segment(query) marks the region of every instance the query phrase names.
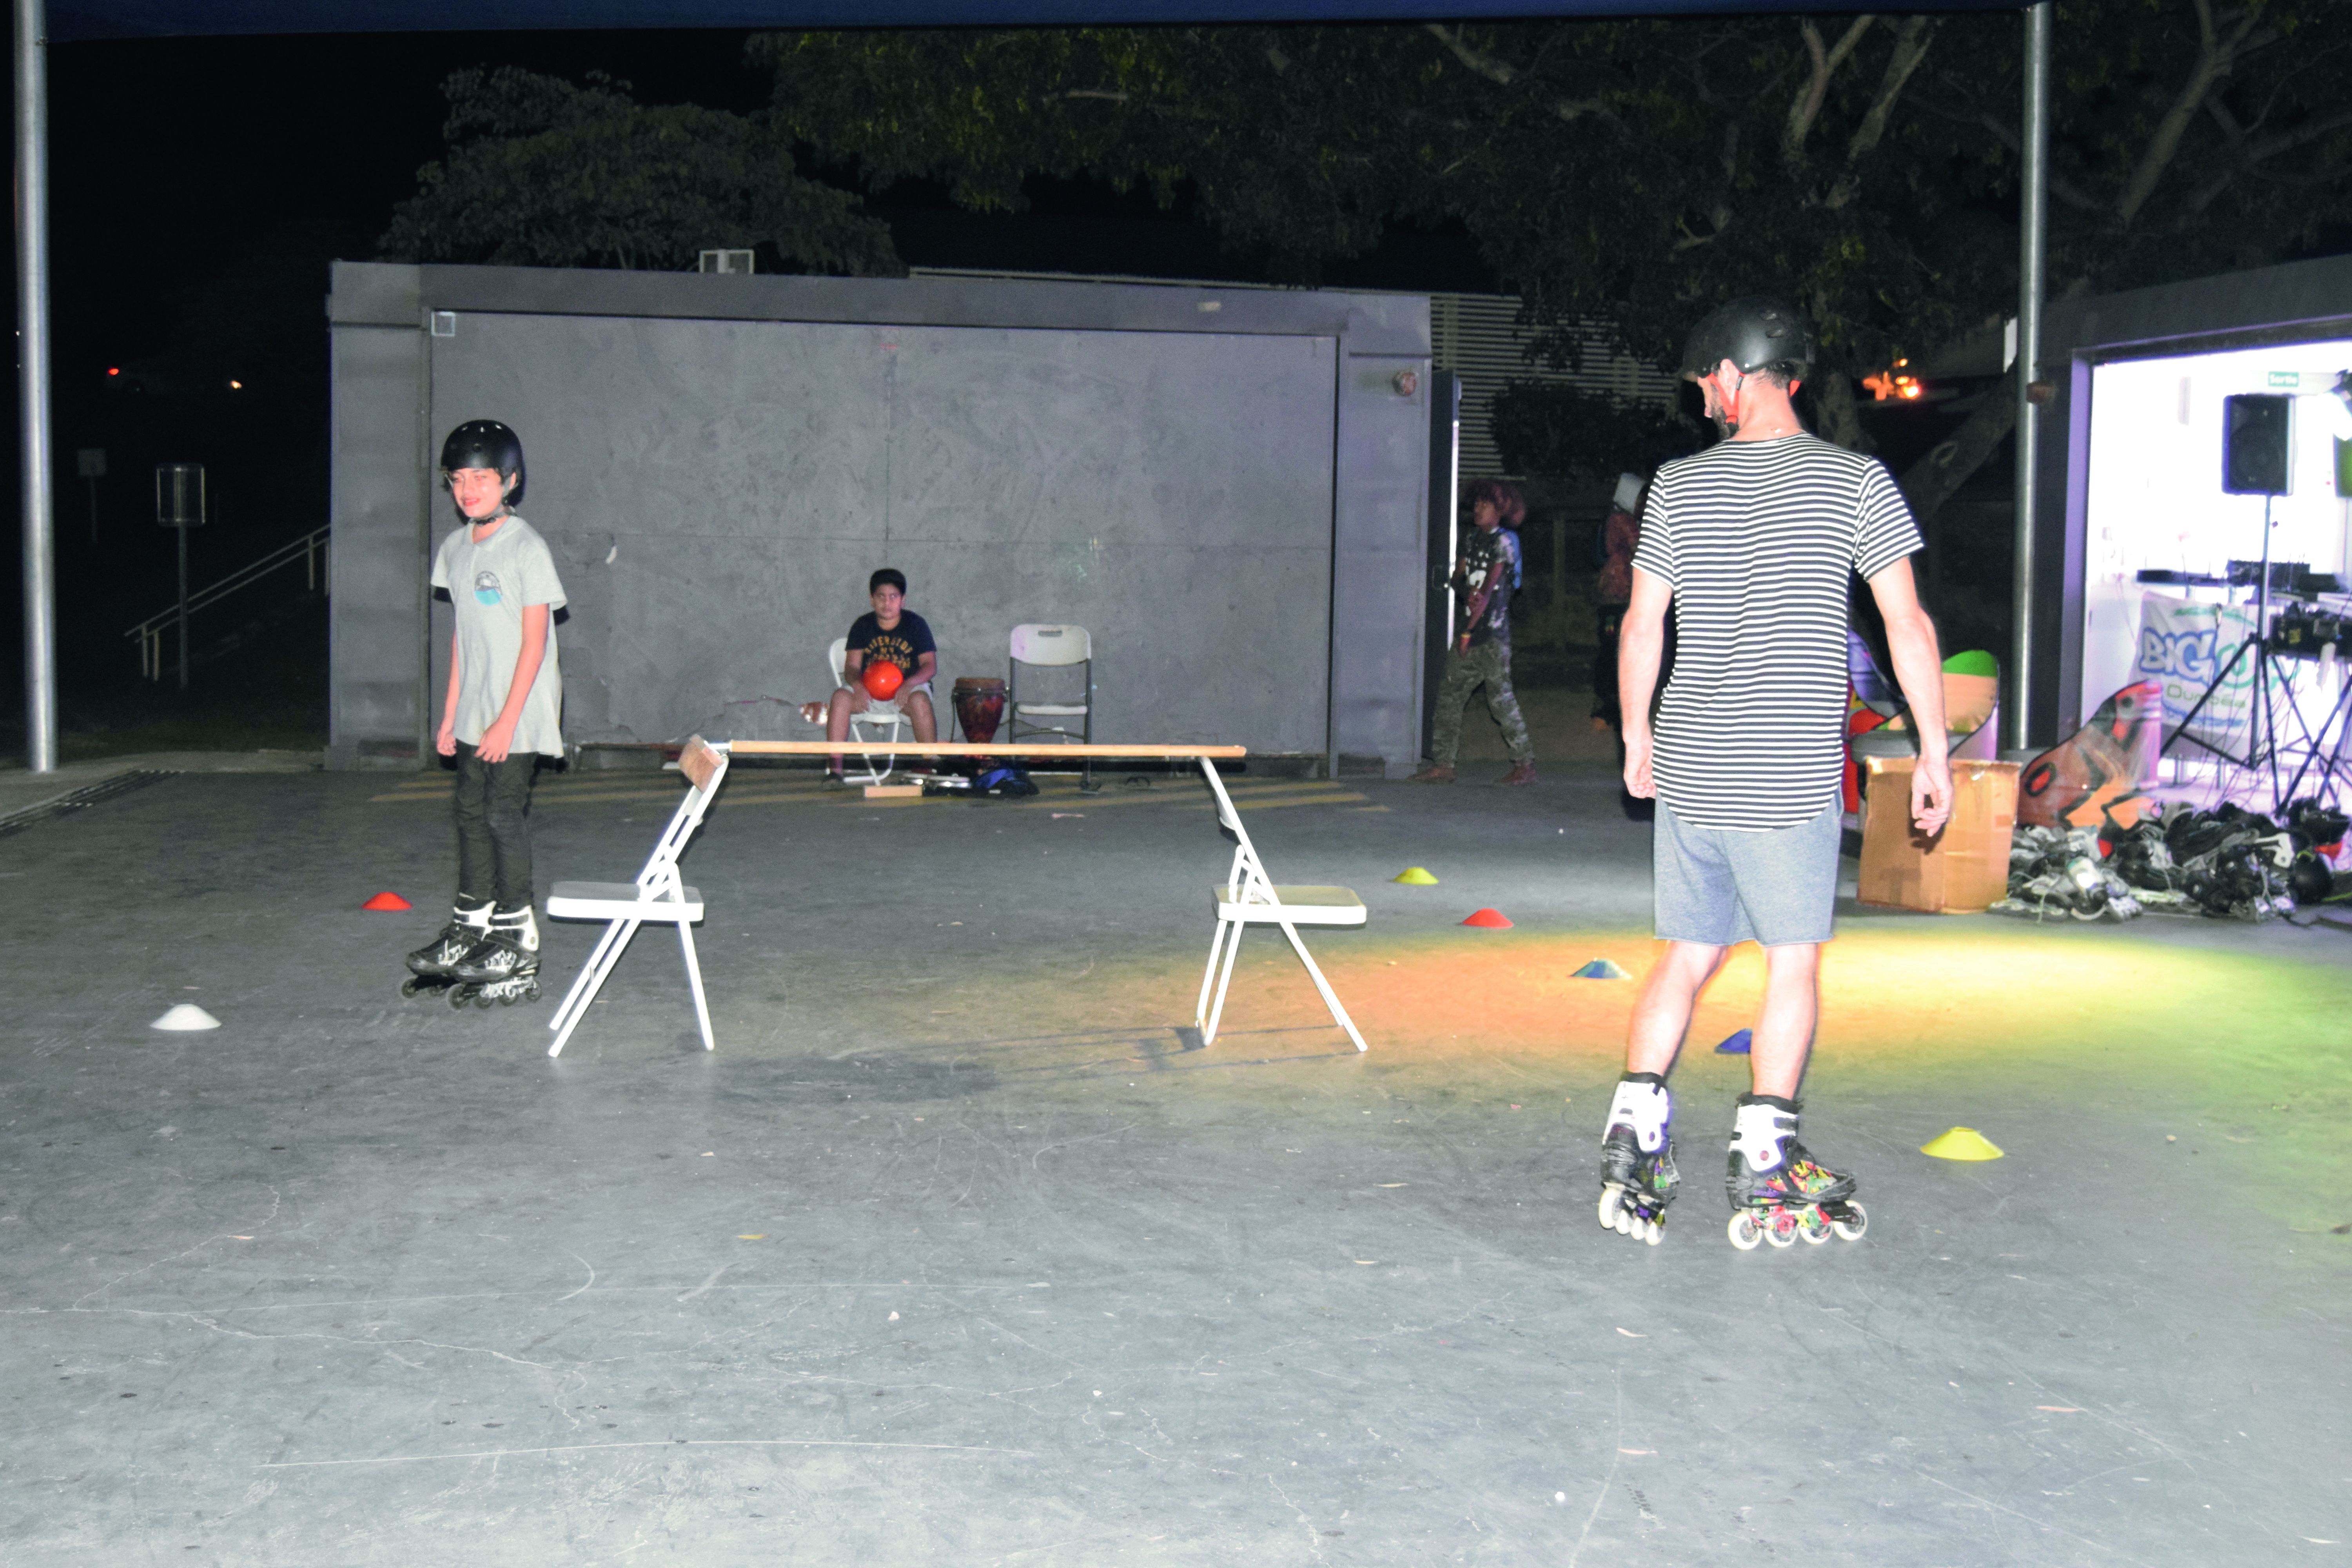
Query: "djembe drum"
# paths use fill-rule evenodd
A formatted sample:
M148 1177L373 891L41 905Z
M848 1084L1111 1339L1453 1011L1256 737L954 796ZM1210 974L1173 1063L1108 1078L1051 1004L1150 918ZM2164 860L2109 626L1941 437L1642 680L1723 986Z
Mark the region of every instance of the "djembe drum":
M951 687L951 705L965 739L980 745L992 742L1003 720L1006 699L1006 682L1000 678L958 678Z

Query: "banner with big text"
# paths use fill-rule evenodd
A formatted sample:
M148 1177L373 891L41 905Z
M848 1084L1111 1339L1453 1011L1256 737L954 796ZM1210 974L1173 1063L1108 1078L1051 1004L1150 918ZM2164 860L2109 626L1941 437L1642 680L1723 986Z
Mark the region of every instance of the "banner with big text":
M2247 753L2256 661L2251 654L2238 660L2218 689L2214 683L2233 653L2253 630L2254 615L2251 606L2197 603L2167 595L2145 594L2137 667L2141 679L2159 682L2163 690L2163 723L2168 735L2180 728L2193 709L2199 710L2190 736L2212 747L2242 756ZM2191 749L2175 754L2192 758L2200 753Z

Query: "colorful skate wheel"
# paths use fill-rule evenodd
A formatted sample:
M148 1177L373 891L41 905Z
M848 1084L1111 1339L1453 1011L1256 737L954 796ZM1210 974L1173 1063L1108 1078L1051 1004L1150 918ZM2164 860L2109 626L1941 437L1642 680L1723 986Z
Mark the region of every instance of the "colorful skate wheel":
M1832 1228L1840 1238L1850 1242L1861 1239L1866 1231L1867 1213L1860 1203L1849 1201L1841 1206L1844 1212L1832 1221Z
M1799 1226L1793 1215L1783 1210L1771 1215L1763 1224L1764 1237L1774 1248L1786 1248L1795 1245Z
M1733 1215L1727 1227L1728 1238L1734 1247L1743 1251L1755 1249L1763 1239L1766 1233L1750 1212L1742 1211Z
M1810 1245L1824 1245L1830 1240L1832 1233L1832 1223L1822 1210L1816 1208L1809 1211L1800 1221L1798 1234L1802 1240Z

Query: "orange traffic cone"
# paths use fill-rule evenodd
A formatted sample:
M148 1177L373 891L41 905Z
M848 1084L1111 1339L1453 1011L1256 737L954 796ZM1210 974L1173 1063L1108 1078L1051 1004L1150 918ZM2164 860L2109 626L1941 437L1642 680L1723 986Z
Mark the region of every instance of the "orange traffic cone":
M404 911L413 908L411 902L394 891L381 891L365 900L362 906L363 910L374 911Z
M1463 920L1460 923L1466 926L1488 929L1509 929L1515 923L1494 908L1482 908Z

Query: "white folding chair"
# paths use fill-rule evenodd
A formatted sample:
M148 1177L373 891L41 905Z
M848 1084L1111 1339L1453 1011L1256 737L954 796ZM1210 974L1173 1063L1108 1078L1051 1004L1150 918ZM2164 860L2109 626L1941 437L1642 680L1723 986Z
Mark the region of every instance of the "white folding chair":
M1297 932L1298 925L1363 926L1369 912L1356 892L1345 887L1273 885L1211 761L1203 757L1202 766L1215 798L1220 825L1237 844L1227 883L1214 889L1215 927L1195 1017L1204 1047L1214 1039L1244 930L1250 922L1278 925L1299 957L1335 1020L1361 1053L1368 1047Z
M701 891L682 884L677 862L727 773L730 754L694 735L685 743L677 765L691 784L634 883L555 882L546 904L550 918L601 920L610 922L549 1026L557 1035L547 1054L557 1057L642 923L674 923L679 937L699 1028L706 1051L716 1048L691 925L704 917Z
M878 710L855 709L850 715L850 739L856 741L860 727L889 729L887 741L894 743L913 737L911 720L894 703ZM877 785L885 784L895 768L895 752L889 752L878 771L874 765L870 751L860 751L860 761L866 770L863 776L845 773L854 782ZM862 697L864 689L851 685L845 675L846 637L835 639L828 650L829 664L836 689L846 687ZM905 735L900 734L900 727L905 726Z
M1085 742L1091 742L1092 679L1090 636L1085 627L1064 625L1026 624L1014 626L1010 637L1006 742L1017 742L1025 735L1050 735ZM1024 665L1043 668L1080 667L1079 700L1045 702L1021 700L1019 674ZM1092 787L1090 758L1082 766L1083 784Z

